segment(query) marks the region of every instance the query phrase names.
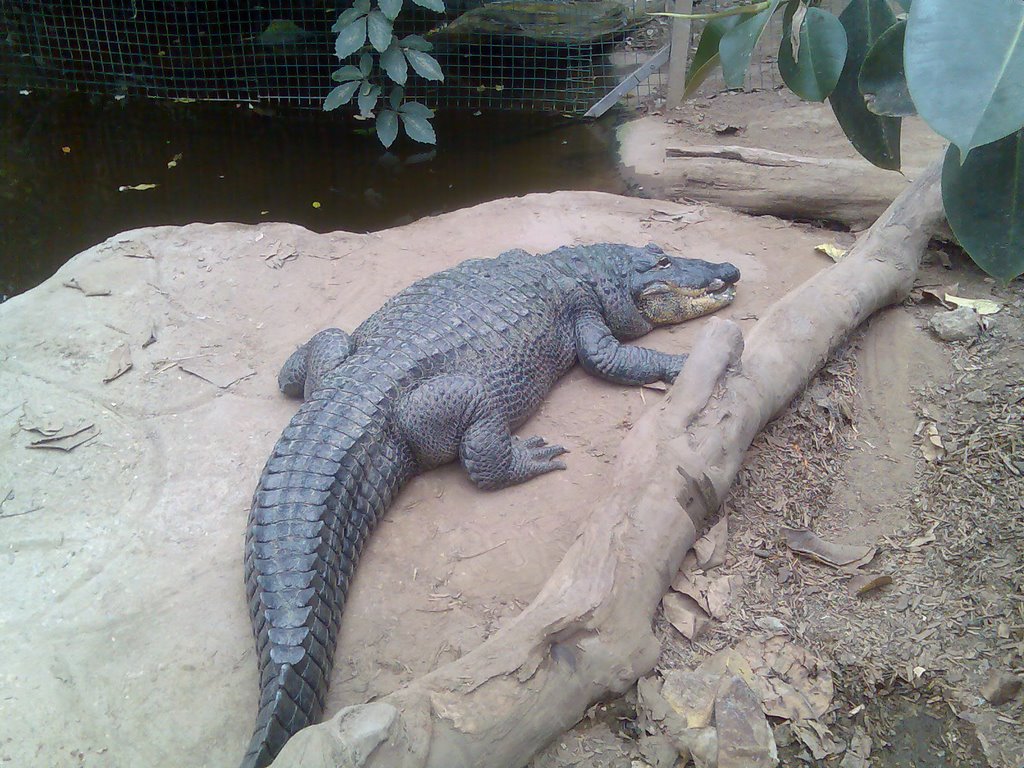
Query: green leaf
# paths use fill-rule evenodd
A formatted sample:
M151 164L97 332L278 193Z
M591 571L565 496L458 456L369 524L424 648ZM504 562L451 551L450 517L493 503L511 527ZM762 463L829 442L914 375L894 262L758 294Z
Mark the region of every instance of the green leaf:
M381 55L380 60L381 66L392 81L403 86L406 82L408 74L408 65L405 57L401 49L396 42L393 42L385 52Z
M404 88L395 85L391 90L389 97L389 103L392 110L398 110L404 97Z
M370 115L375 107L382 90L380 86L374 85L364 81L363 85L359 92L357 102L361 115L365 117Z
M904 41L907 21L899 21L883 33L869 51L862 66L859 77L859 88L864 97L867 108L874 114L895 117L904 117L916 114L916 110L908 89L904 69Z
M445 5L443 0L413 0L414 3L422 7L442 14L445 10Z
M377 116L375 125L378 138L385 148L389 148L393 143L397 137L398 131L398 115L394 110L387 109L380 112Z
M901 122L899 118L881 117L868 111L858 85L859 72L870 48L887 28L896 23L896 17L885 0L852 0L839 17L847 34L848 50L846 62L839 80L828 100L842 129L857 151L871 163L884 169L898 170L900 166L900 144Z
M436 136L433 127L427 119L403 113L400 115L403 126L407 135L412 139L420 143L431 144L436 144Z
M426 120L434 117L434 111L423 104L418 102L410 101L403 104L399 110L403 114L420 118Z
M799 54L795 59L791 35L784 34L779 53L778 66L783 79L790 89L804 100L820 102L824 101L836 86L844 66L847 52L847 37L842 23L832 14L815 7L808 7L799 30Z
M401 39L400 44L402 48L428 52L433 49L433 45L424 38L418 35L409 35Z
M973 0L967 5L961 0L920 0L912 5L908 20L905 45L906 76L911 95L921 117L938 133L960 147L964 157L974 148L996 140L1015 132L1024 125L1024 3L1020 0Z
M393 39L392 26L391 22L378 10L374 10L368 15L367 20L368 33L371 44L378 52L384 52L390 45Z
M720 62L719 49L721 38L730 30L742 22L745 18L739 15L735 15L712 20L707 23L702 34L688 71L685 83L684 99L689 98L714 70Z
M363 10L354 7L346 10L340 14L337 20L330 30L336 34L360 17L365 16L368 11L368 4L367 9Z
M330 111L348 103L361 85L360 81L353 81L345 83L334 88L325 99L323 106L324 111Z
M769 7L737 25L722 37L719 47L719 51L726 85L730 88L742 88L752 54L768 22L782 0L771 0Z
M365 17L361 17L339 31L336 43L336 54L339 59L344 59L353 54L363 46L366 40L367 32L367 21Z
M373 58L371 54L367 52L360 55L358 67L362 73L364 79L369 77L372 71L373 65Z
M358 66L351 65L345 65L331 74L332 79L338 82L345 82L353 80L360 80L364 78L367 73L363 73Z
M942 185L943 202L948 221L958 240L978 266L993 277L1008 281L1024 273L1024 129L998 141L973 149L961 164L960 152L954 144L948 148L943 166Z
M414 70L422 77L428 80L437 81L443 81L444 77L439 64L430 54L412 49L406 49L404 53Z
M402 10L403 0L377 0L381 11L389 20L394 21Z

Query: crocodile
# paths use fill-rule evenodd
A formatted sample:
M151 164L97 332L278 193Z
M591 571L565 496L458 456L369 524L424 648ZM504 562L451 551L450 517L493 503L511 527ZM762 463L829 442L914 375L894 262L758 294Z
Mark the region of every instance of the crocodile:
M255 491L245 539L245 580L260 673L260 697L255 729L242 767L259 768L270 764L290 737L322 716L341 616L358 557L370 532L403 484L416 474L458 458L478 487L496 490L564 467L563 447L538 437L519 438L512 433L537 407L558 378L578 362L590 373L619 384L638 385L675 379L687 357L620 343L644 335L655 327L681 322L719 309L733 301L740 272L733 265L671 256L655 245L600 244L560 248L542 256L515 249L492 259L470 260L419 281L395 295L350 335L335 327L321 331L292 353L277 381L284 394L305 399L271 452Z

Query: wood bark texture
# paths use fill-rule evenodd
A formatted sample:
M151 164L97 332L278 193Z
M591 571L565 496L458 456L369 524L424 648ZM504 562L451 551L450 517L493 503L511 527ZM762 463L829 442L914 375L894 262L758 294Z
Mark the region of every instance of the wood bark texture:
M738 325L710 317L678 382L658 405L649 409L626 436L611 475L608 499L593 515L535 600L517 617L473 651L373 703L345 708L327 722L303 730L288 743L273 767L418 768L522 768L539 749L579 721L594 702L625 691L654 667L660 649L651 628L655 610L707 517L720 506L754 437L807 383L849 333L877 310L905 298L912 286L921 254L942 216L938 164L929 168L895 201L841 262L823 271L778 302L750 331L745 346Z
M828 159L801 156L753 147L701 146L669 147L666 151L667 162L673 182L669 193L677 197L707 201L756 215L771 215L792 219L840 221L858 230L871 224L910 183L908 179L920 176L924 169L906 169L906 176L892 172L881 172L866 165L865 161L834 158Z

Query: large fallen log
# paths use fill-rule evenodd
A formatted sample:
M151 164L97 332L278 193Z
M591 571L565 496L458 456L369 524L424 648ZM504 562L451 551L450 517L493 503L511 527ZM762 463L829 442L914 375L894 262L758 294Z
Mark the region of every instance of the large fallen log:
M674 197L706 201L756 215L772 215L789 219L838 221L857 229L867 227L891 201L908 188L910 179L919 176L923 169L904 168L906 175L878 170L857 159L807 157L752 147L730 146L686 146L666 149L666 193Z
M660 649L651 628L654 612L708 514L717 509L738 471L745 451L758 431L800 391L848 334L878 309L898 301L909 292L929 236L942 219L937 164L900 195L843 261L815 276L776 304L751 330L745 346L736 324L711 317L681 376L664 400L639 419L624 441L612 473L607 501L595 513L534 601L516 618L471 653L372 703L343 709L327 722L304 730L291 739L274 764L275 768L334 766L378 768L521 768L536 751L580 720L593 702L624 691L653 667Z

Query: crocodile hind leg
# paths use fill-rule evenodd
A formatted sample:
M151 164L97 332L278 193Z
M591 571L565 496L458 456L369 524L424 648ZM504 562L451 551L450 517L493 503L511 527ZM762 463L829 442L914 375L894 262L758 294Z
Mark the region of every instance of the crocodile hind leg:
M478 377L467 375L443 375L426 380L402 398L395 412L396 425L423 469L439 465L459 458L474 483L483 489L496 489L519 483L551 471L565 469L565 463L555 458L567 451L562 446L549 444L541 437L522 439L511 435L507 416Z
M339 366L353 351L354 345L349 334L339 328L328 328L317 333L291 355L282 367L278 377L278 387L286 396L307 399L317 387L325 374Z

